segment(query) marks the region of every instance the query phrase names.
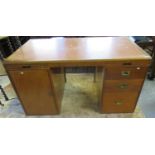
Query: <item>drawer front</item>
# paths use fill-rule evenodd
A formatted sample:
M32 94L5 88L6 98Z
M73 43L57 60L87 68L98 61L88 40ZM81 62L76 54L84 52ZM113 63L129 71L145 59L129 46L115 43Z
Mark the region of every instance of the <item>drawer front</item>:
M134 112L134 111L137 101L139 94L139 92L135 92L129 93L130 92L126 92L122 93L104 93L102 107L102 112L107 113L130 113Z
M117 67L108 67L106 70L105 79L110 79L108 80L117 79L144 79L147 71L147 67L119 67L121 68Z
M36 65L38 64L22 64L18 65L5 65L6 69L9 70L22 70L20 69L24 70L35 69L46 69L49 67L46 65L40 64Z
M124 67L148 67L150 65L151 61L151 59L149 60L143 60L135 61L129 60L123 61L119 61L113 62L115 61L108 63L107 61L106 66L113 67L111 66Z
M104 85L104 90L105 94L107 91L107 93L114 92L136 92L141 90L141 86L142 86L144 80L143 79L129 80L124 79L122 80L105 80Z

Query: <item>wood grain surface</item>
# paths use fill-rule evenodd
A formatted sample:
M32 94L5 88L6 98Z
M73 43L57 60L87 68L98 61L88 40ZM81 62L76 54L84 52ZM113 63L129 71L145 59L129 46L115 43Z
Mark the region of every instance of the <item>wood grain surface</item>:
M122 60L131 60L129 59L136 60L151 59L150 56L134 43L130 41L128 37L93 37L77 38L73 38L55 37L57 38L45 39L34 39L30 40L5 60L5 63L18 62L45 62L43 61L50 62L54 62L54 61L58 62L81 61L89 61L87 62L95 61Z

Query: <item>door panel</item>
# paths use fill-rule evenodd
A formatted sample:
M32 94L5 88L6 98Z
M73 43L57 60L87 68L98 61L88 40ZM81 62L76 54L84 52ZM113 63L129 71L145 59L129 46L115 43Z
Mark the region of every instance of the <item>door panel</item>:
M17 92L25 110L26 114L31 115L47 115L54 114L58 113L56 106L56 104L54 98L54 94L53 94L49 76L48 74L48 70L43 70L45 69L40 70L34 69L32 70L23 70L13 71L9 71L10 75L11 78L15 86Z

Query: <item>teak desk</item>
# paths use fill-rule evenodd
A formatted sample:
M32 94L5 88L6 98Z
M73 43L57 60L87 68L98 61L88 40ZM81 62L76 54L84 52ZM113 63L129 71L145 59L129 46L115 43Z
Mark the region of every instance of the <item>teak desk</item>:
M134 43L129 40L128 37L97 37L75 38L70 38L57 37L50 39L38 39L30 40L4 61L4 65L8 73L10 79L13 85L27 115L49 115L61 113L61 101L63 96L64 86L64 76L63 67L88 66L95 66L97 71L97 80L96 85L98 89L99 107L101 113L124 113L133 112L136 106L137 101L140 94L150 60L151 60L150 56L146 53Z

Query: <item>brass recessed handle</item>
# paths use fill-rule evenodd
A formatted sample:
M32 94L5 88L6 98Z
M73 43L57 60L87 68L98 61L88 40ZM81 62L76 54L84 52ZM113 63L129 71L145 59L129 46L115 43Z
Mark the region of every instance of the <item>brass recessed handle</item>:
M139 70L142 68L140 67L135 68L138 70Z
M130 75L130 71L122 71L121 74L122 76L127 77Z
M119 84L118 87L118 88L123 89L127 89L128 88L128 84L126 83L121 83L123 84Z
M124 63L123 64L123 65L128 66L132 65L132 63L130 62L126 62Z
M22 66L22 68L31 68L31 66L29 65L26 65Z
M119 106L123 104L123 102L121 101L115 101L115 104Z
M25 73L21 71L20 74L21 75L23 75Z

